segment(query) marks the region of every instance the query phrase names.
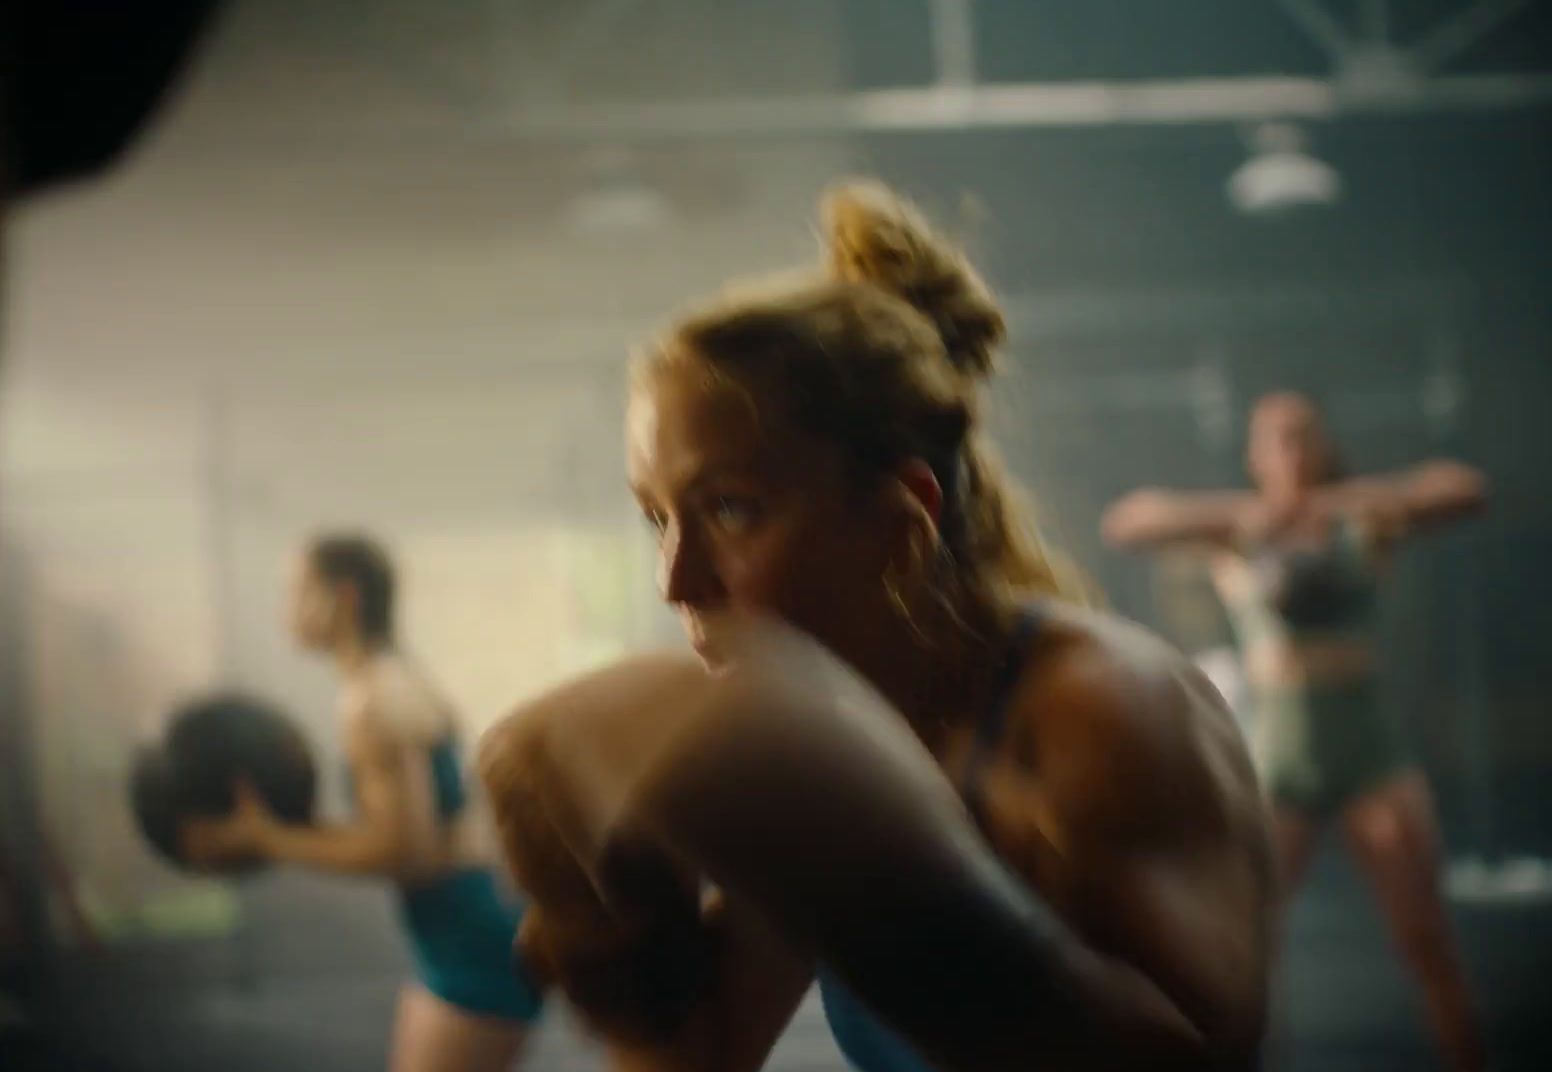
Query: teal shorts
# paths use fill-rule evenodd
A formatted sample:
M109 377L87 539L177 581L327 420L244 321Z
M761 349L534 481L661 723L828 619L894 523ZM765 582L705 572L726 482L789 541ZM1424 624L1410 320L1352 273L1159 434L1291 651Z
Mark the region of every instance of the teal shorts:
M399 908L408 936L417 980L433 995L466 1012L527 1023L534 1021L542 1009L542 995L516 955L515 942L523 908L505 893L493 873L485 869L466 869L403 889Z
M1351 801L1411 765L1412 759L1399 725L1384 707L1377 682L1368 679L1341 685L1256 691L1255 702L1258 718L1253 750L1264 787L1274 803L1319 819L1330 818Z

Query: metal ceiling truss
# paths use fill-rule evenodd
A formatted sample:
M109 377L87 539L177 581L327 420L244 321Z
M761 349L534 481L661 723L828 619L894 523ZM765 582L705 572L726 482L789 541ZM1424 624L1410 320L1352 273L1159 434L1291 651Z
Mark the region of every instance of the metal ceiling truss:
M1346 116L1514 109L1552 104L1552 73L1450 74L1444 68L1532 4L1535 0L1471 0L1412 42L1397 42L1392 35L1389 0L1361 0L1356 27L1345 26L1321 0L1271 0L1281 11L1331 58L1331 73L1323 77L1248 76L1157 79L989 83L978 81L972 0L930 0L936 78L922 86L840 92L628 103L543 105L532 97L483 110L473 120L474 134L494 139L633 142L690 139L795 137L869 132L1228 123L1278 119L1325 120ZM549 55L553 70L633 5L633 0L602 0L582 8L583 29L567 35L567 47Z

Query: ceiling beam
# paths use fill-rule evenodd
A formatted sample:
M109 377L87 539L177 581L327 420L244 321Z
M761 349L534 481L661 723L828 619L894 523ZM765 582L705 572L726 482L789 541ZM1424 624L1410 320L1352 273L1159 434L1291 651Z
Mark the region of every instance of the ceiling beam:
M1243 77L1157 80L986 84L898 88L822 94L577 105L551 110L519 110L474 121L469 132L477 140L572 142L612 141L635 142L686 139L738 139L949 130L1205 124L1276 119L1326 120L1351 115L1495 110L1552 105L1552 74L1448 75L1418 80L1380 92L1361 92L1338 79L1290 77Z

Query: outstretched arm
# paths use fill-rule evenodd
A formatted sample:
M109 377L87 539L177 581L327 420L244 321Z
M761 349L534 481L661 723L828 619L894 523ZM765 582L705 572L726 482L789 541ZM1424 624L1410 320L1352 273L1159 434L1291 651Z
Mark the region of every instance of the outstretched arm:
M1149 488L1132 492L1113 503L1105 512L1101 524L1102 537L1113 546L1130 549L1142 549L1175 545L1227 546L1233 542L1248 498L1248 493L1232 491L1188 492Z
M1375 525L1380 534L1390 540L1401 539L1432 527L1449 523L1482 512L1488 503L1488 486L1484 473L1473 467L1447 458L1426 462L1402 472L1377 477L1359 478L1337 485L1330 493L1341 508L1364 515Z

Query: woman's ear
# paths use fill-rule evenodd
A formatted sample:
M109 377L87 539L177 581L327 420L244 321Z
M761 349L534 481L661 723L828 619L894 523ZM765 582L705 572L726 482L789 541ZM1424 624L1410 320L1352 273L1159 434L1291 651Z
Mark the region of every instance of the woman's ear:
M936 555L940 539L940 525L944 503L943 489L931 468L923 459L913 458L901 463L892 482L892 489L896 507L904 521L904 545L898 553L903 553L906 572L913 575L919 573Z
M909 510L914 502L915 508L921 511L934 530L940 527L944 496L942 487L930 466L922 458L911 458L902 463L896 473L896 480L905 497L905 505Z

